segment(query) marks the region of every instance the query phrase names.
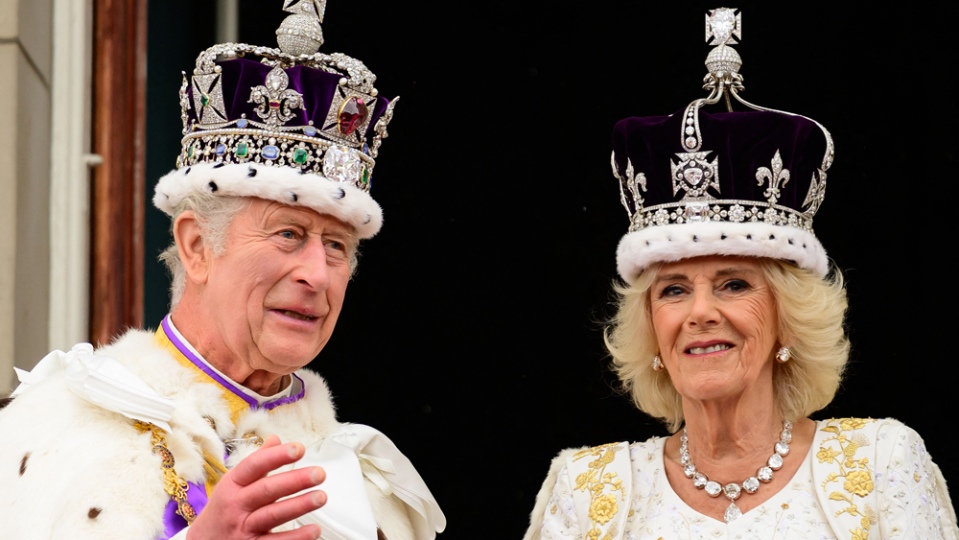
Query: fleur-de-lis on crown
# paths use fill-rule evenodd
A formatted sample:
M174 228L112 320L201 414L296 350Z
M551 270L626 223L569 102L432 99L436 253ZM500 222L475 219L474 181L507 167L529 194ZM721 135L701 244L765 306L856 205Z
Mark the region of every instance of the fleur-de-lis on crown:
M181 118L183 125L182 133L185 135L188 131L189 118L187 112L190 104L188 94L189 84L185 72L181 72L182 76L182 83L179 92L179 102L181 109Z
M289 77L281 67L274 67L266 77L265 85L254 87L251 92L249 103L255 103L259 102L259 106L255 109L258 116L270 127L278 127L284 124L296 115L291 110L304 108L303 96L294 90L288 89L289 83Z
M643 207L644 200L640 194L640 190L647 191L647 180L643 172L636 174L630 159L627 160L627 167L625 173L625 178L620 175L615 158L615 151L611 156L611 164L614 176L619 182L621 202L632 221L634 214L640 213ZM629 205L624 188L624 183L629 191L633 201L633 208Z
M809 189L803 203L803 207L807 215L811 218L817 213L825 198L826 182L827 173L822 169L813 173L813 177L811 181Z
M764 191L764 195L771 206L777 203L780 196L780 186L785 186L788 182L790 178L790 173L788 169L783 169L783 163L778 149L772 160L772 170L765 167L760 167L755 174L758 181L758 185L762 186L765 180L769 182L768 188Z

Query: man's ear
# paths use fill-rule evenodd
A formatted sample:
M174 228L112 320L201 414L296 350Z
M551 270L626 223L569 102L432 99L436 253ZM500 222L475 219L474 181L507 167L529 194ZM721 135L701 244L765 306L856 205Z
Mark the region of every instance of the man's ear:
M207 247L203 237L203 231L197 221L194 210L187 210L180 214L174 222L173 233L181 260L188 280L198 284L204 284L208 280L212 258L212 251Z

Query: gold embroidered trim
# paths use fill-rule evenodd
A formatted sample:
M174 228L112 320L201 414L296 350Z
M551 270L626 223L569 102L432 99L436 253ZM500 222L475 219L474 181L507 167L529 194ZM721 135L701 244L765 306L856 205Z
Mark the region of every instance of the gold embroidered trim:
M161 457L164 477L164 489L177 503L176 513L185 519L190 526L198 515L187 499L187 492L190 487L188 483L177 475L175 468L175 460L173 455L166 446L166 439L163 429L148 423L136 421L134 425L142 433L150 432L152 436L152 453Z
M870 504L865 504L863 510L859 510L854 497L864 498L874 490L873 472L866 457L856 459L856 454L859 449L872 443L865 434L857 432L870 423L877 421L873 419L844 418L826 420L826 426L820 430L834 435L824 439L816 456L820 463L836 464L837 472L830 472L821 485L825 493L829 484L844 479L843 487L844 493L837 490L829 494L829 500L847 502L849 506L836 512L835 518L845 513L852 517L860 517L854 529L850 529L851 540L867 540L870 527L878 522L876 513ZM825 444L833 440L838 446L838 451L835 446Z
M590 496L590 505L588 515L590 522L590 529L585 535L585 540L611 540L617 535L616 524L612 525L604 536L600 539L601 527L612 520L619 511L618 497L612 492L619 491L623 502L626 500L621 479L615 479L618 473L605 473L605 467L615 460L615 453L624 448L617 443L610 443L578 452L573 456L572 461L577 461L585 457L591 457L596 458L588 464L588 471L577 475L575 490L589 492Z

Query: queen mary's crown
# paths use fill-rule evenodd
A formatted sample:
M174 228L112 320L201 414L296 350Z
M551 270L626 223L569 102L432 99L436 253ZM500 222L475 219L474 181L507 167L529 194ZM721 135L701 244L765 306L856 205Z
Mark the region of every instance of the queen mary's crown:
M799 115L753 105L743 99L742 57L731 46L742 38L742 14L731 8L718 8L706 14L706 40L715 46L707 57L704 89L710 93L669 116L630 118L617 122L613 132L612 174L619 180L621 201L630 219L629 233L622 239L617 253L620 275L630 283L650 264L703 255L737 255L786 259L823 277L829 270L825 251L813 233L813 218L824 201L827 171L833 163L834 147L830 134L820 123ZM703 108L723 101L728 112L708 113ZM750 110L734 113L733 100Z

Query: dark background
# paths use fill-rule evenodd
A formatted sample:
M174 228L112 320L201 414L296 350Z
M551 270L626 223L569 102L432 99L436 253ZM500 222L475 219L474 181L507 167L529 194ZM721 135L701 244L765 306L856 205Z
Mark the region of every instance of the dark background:
M416 465L448 516L447 539L520 538L551 457L562 448L667 434L665 429L619 396L602 342L602 321L610 316L616 244L629 225L609 165L612 124L625 117L671 114L699 96L709 47L703 41L703 13L715 4L597 0L579 3L504 1L469 2L429 1L407 2L329 0L322 51L341 51L364 61L378 77L377 86L385 97L402 96L381 152L372 193L385 210L385 229L363 246L361 263L332 342L310 366L328 378L342 420L372 425L388 434ZM745 100L814 117L831 130L837 146L826 201L816 219L816 232L848 280L850 334L854 347L846 381L833 403L813 418L836 416L895 417L919 431L948 481L959 484L959 467L954 460L956 294L955 271L955 8L857 6L846 3L761 4L735 4L744 10L744 40L736 47L744 59ZM148 178L150 185L175 165L181 127L177 97L181 70L192 71L196 55L215 42L215 1L160 0L149 3ZM169 220L151 205L147 192L146 325L155 327L167 310L168 277L156 257L169 242ZM275 47L275 30L284 17L281 0L241 0L240 41Z

